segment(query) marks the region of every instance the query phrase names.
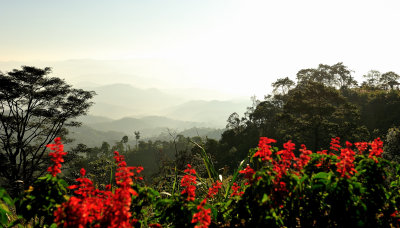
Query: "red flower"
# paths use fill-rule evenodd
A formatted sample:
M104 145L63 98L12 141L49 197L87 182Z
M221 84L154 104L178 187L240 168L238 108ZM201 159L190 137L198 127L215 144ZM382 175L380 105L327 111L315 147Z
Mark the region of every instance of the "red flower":
M311 150L307 150L306 146L303 144L300 146L303 148L298 150L301 152L301 153L297 162L294 166L296 167L298 171L300 171L307 165L311 158L310 156L312 153L312 151Z
M278 162L274 162L274 166L273 170L276 172L275 181L279 183L279 181L283 175L286 175L288 169L290 168L292 161L296 161L297 159L294 154L293 152L295 148L295 144L291 142L291 140L288 141L288 142L283 145L285 149L277 152L277 153L281 158Z
M254 180L254 176L255 172L248 164L247 167L243 170L239 171L239 173L246 175L244 176L247 180L248 181L244 184L247 185L252 184Z
M354 143L358 150L360 155L365 151L367 150L368 144L367 142L358 142Z
M195 225L195 228L208 228L208 227L211 223L211 217L210 215L211 211L210 207L209 209L205 209L204 207L206 203L206 199L204 199L197 207L198 212L194 214L192 219L191 223L199 223L199 225Z
M325 160L325 158L321 158L321 159L315 166L317 167L321 167L323 164ZM315 153L322 155L327 155L327 150L321 150L323 151L318 151Z
M397 210L393 212L390 216L395 219L397 219L397 223L400 223L399 210L398 212ZM396 224L398 228L399 225L400 224Z
M346 142L346 147L348 148L342 149L341 150L341 154L339 157L339 159L340 161L336 163L337 169L337 173L338 171L341 175L341 177L349 178L357 172L354 168L354 163L353 163L355 159L354 156L355 156L355 152L352 150L351 149L352 144L348 142Z
M49 148L55 152L51 152L50 151L49 156L53 157L51 159L54 163L54 165L48 168L47 171L54 177L59 173L61 173L61 169L60 169L62 165L60 164L65 161L64 160L62 156L66 155L68 153L63 151L64 147L62 143L61 144L61 139L62 138L58 137L54 139L55 144L49 144L45 146Z
M333 151L339 151L340 146L341 148L340 143L340 138L338 137L334 137L336 138L331 138L330 149Z
M221 189L222 185L222 183L221 182L217 180L215 183L213 183L212 187L210 187L206 198L212 198L217 194L218 194L219 189Z
M370 142L371 147L369 156L368 157L373 159L377 164L378 162L378 160L374 157L382 157L383 149L383 142L379 139L381 138L376 138L371 144Z
M149 224L149 227L152 228L161 228L163 227L159 224L157 223L155 224Z
M239 192L239 190L241 187L236 184L238 183L233 183L232 188L231 186L232 192L230 196L232 197L235 196L241 196L245 193L242 191Z
M139 220L135 219L132 219L130 209L132 196L137 195L137 192L132 189L131 185L133 182L132 178L135 174L131 171L136 170L136 174L140 173L143 168L141 167L127 167L124 157L117 152L115 152L115 160L118 166L116 174L116 183L118 187L113 194L108 185L105 192L94 188L92 181L84 177L86 173L85 169L80 170L82 177L77 179L80 185L73 185L68 188L75 189L76 196L72 196L68 201L63 203L54 213L55 219L54 221L58 226L71 227L131 227Z
M270 143L276 143L276 140L265 137L260 137L259 143L258 146L259 150L255 153L253 157L259 157L264 161L266 160L271 161L272 159L271 157L272 153L270 149L271 147Z
M185 170L183 171L187 174L185 175L184 175L181 181L181 186L185 188L181 191L181 193L182 195L187 194L187 201L194 201L195 197L195 192L196 188L195 183L196 185L196 176L192 176L196 174L196 170L192 169L190 164L187 165L188 168Z

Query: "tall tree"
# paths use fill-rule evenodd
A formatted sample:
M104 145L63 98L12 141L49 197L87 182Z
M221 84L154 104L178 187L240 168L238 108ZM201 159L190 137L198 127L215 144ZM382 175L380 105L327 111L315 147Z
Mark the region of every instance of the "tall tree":
M377 89L378 88L380 84L381 74L379 71L375 70L371 70L365 75L362 76L367 80L364 83L363 81L363 85L373 89Z
M381 75L379 82L380 82L382 88L386 90L390 88L391 89L393 89L393 86L397 84L398 86L398 82L397 82L400 78L400 76L394 72L392 71L388 72L387 72Z
M353 87L357 85L357 81L353 78L351 74L351 70L341 62L340 62L333 65L319 64L318 68L304 69L300 70L297 74L298 83L316 82L324 84L326 86L339 88L340 89Z
M284 95L287 94L290 89L295 85L294 81L293 81L287 77L283 78L281 78L277 79L273 84L272 82L273 92L275 94L280 94Z
M349 70L347 66L344 66L342 62L340 62L331 66L330 67L330 74L332 74L334 78L334 80L336 87L340 89L347 88L351 88L357 86L357 81L353 78L351 74L351 70Z
M357 107L348 102L335 88L325 86L317 82L311 82L307 84L301 84L289 92L288 96L281 115L277 124L282 130L282 135L286 135L287 139L293 139L299 143L303 143L310 146L315 151L329 145L329 141L330 137L338 136L350 141L356 141L363 131L359 126L360 122L360 115Z
M136 141L136 149L138 149L138 141L140 138L140 132L138 131L134 131L134 133Z
M62 79L48 76L51 72L50 68L39 69L35 67L23 66L22 69L15 69L6 73L0 73L0 155L6 160L4 165L0 170L0 174L8 183L16 188L17 183L23 183L24 188L28 186L34 181L36 177L42 174L46 171L45 165L47 158L45 154L46 149L45 145L49 143L56 137L66 133L65 126L80 126L79 122L70 121L80 115L84 115L92 104L89 100L96 94L92 91L86 91L79 89L74 89Z

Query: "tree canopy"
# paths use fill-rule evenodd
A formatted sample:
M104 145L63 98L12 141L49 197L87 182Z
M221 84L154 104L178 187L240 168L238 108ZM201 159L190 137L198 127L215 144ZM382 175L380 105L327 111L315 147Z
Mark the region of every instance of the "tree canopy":
M93 91L88 91L73 88L63 80L57 77L50 77L51 68L39 68L28 66L22 66L22 69L15 69L9 72L5 73L0 72L0 156L4 161L0 170L0 175L10 184L23 183L24 188L30 185L35 178L45 172L45 164L48 159L45 155L46 146L57 136L65 135L66 131L65 126L80 126L79 122L71 121L76 117L86 114L89 108L93 103L89 101L95 94Z
M297 144L305 144L315 151L328 147L330 138L336 137L355 142L362 139L372 139L378 137L383 137L389 128L400 125L400 118L398 114L400 110L400 93L396 88L400 76L393 72L389 72L382 74L378 71L370 71L365 76L365 81L359 85L352 75L352 71L340 62L333 65L321 64L316 68L300 69L296 75L297 79L296 83L288 77L280 78L272 83L273 90L272 94L265 96L264 100L255 102L253 97L253 106L249 108L242 119L237 113L233 113L228 119L227 130L223 133L219 144L213 145L206 149L224 154L214 156L223 160L222 164L229 164L231 169L236 167L239 162L246 157L249 148L257 147L257 142L253 139L262 136L276 139L279 144L291 140Z

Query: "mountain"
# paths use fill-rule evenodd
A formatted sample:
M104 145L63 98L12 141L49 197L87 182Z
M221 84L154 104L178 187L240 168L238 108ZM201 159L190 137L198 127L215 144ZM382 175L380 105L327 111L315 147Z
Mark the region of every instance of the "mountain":
M197 100L189 101L166 110L167 114L165 115L168 117L178 117L182 120L191 121L197 120L198 121L204 122L211 126L218 128L222 128L226 126L226 122L229 116L234 112L236 112L240 114L245 112L247 107L250 105L250 100L246 101L242 100L234 101L221 101L215 100L209 101Z
M90 147L100 147L103 141L113 145L121 140L123 136L128 135L129 138L134 138L133 131L126 132L109 130L99 130L87 125L97 126L92 119L87 122L93 122L92 124L84 124L80 127L76 128L69 128L69 133L68 137L74 140L66 144L66 150L68 150L80 143L82 143ZM141 140L153 140L153 141L157 140L168 141L172 140L171 136L168 129L170 129L171 134L176 135L180 134L186 137L192 137L199 136L203 138L207 137L213 139L219 140L224 129L219 129L200 127L194 127L186 129L182 131L178 131L174 129L163 127L153 127L155 128L138 129L141 134ZM164 118L148 117L143 119L159 121ZM130 142L133 146L134 141L131 140ZM100 119L104 119L101 117L94 117ZM124 122L124 119L119 122ZM149 125L145 125L148 127Z
M208 127L207 124L196 122L185 121L177 120L165 117L157 116L148 116L146 117L140 118L126 117L121 119L104 122L98 123L84 123L88 126L94 129L102 131L114 131L123 132L129 135L133 135L133 131L140 131L142 137L150 137L155 136L168 129L172 129L180 131L190 128L195 127Z
M213 139L218 140L222 137L221 136L225 129L206 128L202 128L195 127L188 129L178 132L170 132L173 136L176 135L182 135L185 137L197 137ZM159 135L155 137L149 138L149 140L153 140L168 141L172 140L172 136L169 134L170 133L166 131L159 134Z
M84 116L79 116L76 120L83 123L84 124L92 124L105 122L109 122L115 120L104 116L86 115L82 115Z
M121 118L126 116L153 115L159 115L163 109L179 104L185 101L185 99L181 97L165 93L158 89L153 88L145 89L134 87L128 84L112 84L98 87L89 87L84 89L96 91L96 95L93 100L95 103L90 110L90 114L106 116L113 118Z
M103 141L107 142L111 145L115 145L115 142L120 141L125 134L121 132L115 131L101 131L97 130L85 125L80 126L82 127L74 128L69 128L69 133L68 137L74 140L73 142L69 143L66 144L66 148L68 149L75 146L80 143L82 143L90 147L100 147Z

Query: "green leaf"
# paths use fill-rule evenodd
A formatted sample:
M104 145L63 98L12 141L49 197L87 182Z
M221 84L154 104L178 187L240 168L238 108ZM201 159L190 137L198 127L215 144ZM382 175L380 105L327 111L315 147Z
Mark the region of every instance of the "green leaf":
M264 192L263 197L261 201L263 204L268 201L269 198L267 194L266 195Z
M331 176L329 175L331 174L324 172L320 172L318 173L311 178L316 179L325 179Z
M312 185L312 190L318 189L321 188L322 188L326 185L319 184L316 184Z
M1 209L0 210L0 225L4 225L8 223L8 219L5 211Z

